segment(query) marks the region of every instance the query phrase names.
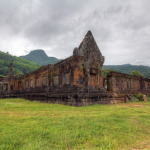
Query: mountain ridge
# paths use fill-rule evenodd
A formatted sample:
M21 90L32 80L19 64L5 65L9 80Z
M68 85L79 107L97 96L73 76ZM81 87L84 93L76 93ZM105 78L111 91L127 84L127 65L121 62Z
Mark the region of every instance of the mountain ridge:
M37 50L32 50L30 53L24 56L19 56L21 57L29 60L40 65L54 64L59 62L60 61L62 60L55 58L57 57L51 57L47 56L47 55L43 49L35 49Z
M39 62L36 63L31 60L26 59L24 56L20 56L20 57L13 56L8 53L2 52L0 50L0 75L7 75L9 71L9 61L8 61L11 56L14 60L15 60L13 66L14 74L20 73L26 74L33 71L37 69L42 65L39 64L45 65L49 64L54 64L60 61L62 61L61 60L54 57L48 57L44 50L34 50L29 53L33 54L30 56L33 56L39 59ZM117 65L103 65L103 69L111 70L119 72L124 73L130 74L132 70L133 71L139 71L146 77L150 78L150 66L138 65L132 65L128 63L127 64ZM53 59L50 61L51 58L55 58ZM57 61L53 61L53 60L57 59L55 60ZM52 63L51 62L52 60Z
M119 65L105 65L104 64L103 69L107 69L117 71L123 73L125 73L130 74L132 70L133 71L139 71L146 77L150 77L150 68L149 66L139 65L132 65L129 63L125 64ZM36 49L38 50L33 50L27 55L25 56L28 56L23 58L26 58L31 61L38 63L40 65L54 64L60 62L58 61L62 61L61 60L54 57L48 57L44 50L40 49ZM30 58L29 57L29 56L34 56ZM35 60L34 58L36 58L36 62Z
M104 69L108 69L113 70L118 72L130 74L132 71L137 71L141 72L144 76L145 77L149 77L150 79L150 67L149 66L139 65L133 65L129 64L131 65L104 65L103 67Z

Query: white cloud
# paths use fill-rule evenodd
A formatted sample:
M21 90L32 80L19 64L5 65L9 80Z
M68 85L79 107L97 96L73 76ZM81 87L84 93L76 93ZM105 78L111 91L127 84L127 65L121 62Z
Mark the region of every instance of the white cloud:
M105 64L124 64L128 63L150 65L149 57L150 53L149 46L150 48L150 11L149 7L150 3L149 0L128 0L124 1L120 0L88 0L84 1L64 0L59 1L57 0L10 0L9 3L4 0L0 0L0 50L4 51L8 51L12 54L17 56L22 55L33 49L37 49L39 48L44 49L49 56L54 56L60 58L64 58L70 56L74 48L78 46L88 30L92 31L102 53L105 57Z

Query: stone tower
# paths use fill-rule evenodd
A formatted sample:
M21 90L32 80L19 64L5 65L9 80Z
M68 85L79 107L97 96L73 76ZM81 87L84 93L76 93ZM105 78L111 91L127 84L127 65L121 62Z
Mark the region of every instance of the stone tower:
M90 87L99 88L103 87L102 69L102 68L104 61L104 56L102 56L102 55L91 32L92 31L88 31L83 40L80 44L78 48L75 48L73 52L73 56L82 56L84 59L84 72L85 78L84 76L85 87Z
M8 77L14 76L13 75L13 60L10 60L9 70Z
M93 36L91 31L88 31L82 42L80 43L79 47L74 49L73 54L73 56L84 56L85 58L86 63L85 63L87 67L92 68L93 66L91 65L96 64L98 65L96 66L102 67L102 66L104 62L104 56L102 56L102 55L97 44L96 43L96 42Z

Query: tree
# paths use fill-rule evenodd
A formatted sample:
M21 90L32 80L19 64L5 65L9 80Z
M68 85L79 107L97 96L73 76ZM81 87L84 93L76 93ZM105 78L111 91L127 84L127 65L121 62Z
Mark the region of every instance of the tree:
M131 73L130 74L135 76L142 77L143 77L143 74L139 71L131 71Z
M21 71L16 74L14 75L18 77L19 77L24 75L25 74Z
M109 73L110 72L115 70L112 69L102 69L102 77L106 78Z

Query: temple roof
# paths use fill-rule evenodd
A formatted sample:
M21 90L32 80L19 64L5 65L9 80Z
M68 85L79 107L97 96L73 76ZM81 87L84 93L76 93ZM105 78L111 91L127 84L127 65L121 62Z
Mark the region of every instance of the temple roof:
M99 61L100 66L102 66L104 62L104 58L101 53L99 48L93 36L91 31L88 31L84 38L80 44L79 47L74 49L73 54L75 56L83 56L87 58L87 62L88 60L90 64L91 63L94 61Z

